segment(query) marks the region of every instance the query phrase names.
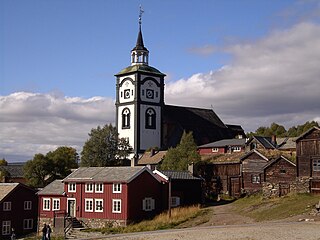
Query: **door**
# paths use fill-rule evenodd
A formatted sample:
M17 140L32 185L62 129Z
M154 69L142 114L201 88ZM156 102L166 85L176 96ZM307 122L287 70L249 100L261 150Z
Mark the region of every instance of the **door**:
M279 183L279 194L280 198L282 196L288 195L286 194L290 193L290 185L285 183Z
M76 211L74 210L76 210L76 206L75 202L76 203L75 199L68 199L68 207L67 212L70 217L75 217L76 213L75 215Z
M230 193L229 195L233 197L239 197L240 195L241 190L240 185L240 181L239 177L231 177L230 180Z

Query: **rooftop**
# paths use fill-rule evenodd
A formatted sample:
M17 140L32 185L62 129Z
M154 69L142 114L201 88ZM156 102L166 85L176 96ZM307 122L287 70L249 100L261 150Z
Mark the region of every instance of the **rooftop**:
M1 201L12 191L20 184L18 183L0 183L0 201Z

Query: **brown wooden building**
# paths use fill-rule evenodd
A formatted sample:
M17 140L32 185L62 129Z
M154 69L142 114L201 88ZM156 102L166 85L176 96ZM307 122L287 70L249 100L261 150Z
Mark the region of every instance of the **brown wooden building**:
M313 193L320 194L320 127L313 127L301 135L296 139L297 168L297 175L300 179L304 178L309 180L310 184L310 191Z

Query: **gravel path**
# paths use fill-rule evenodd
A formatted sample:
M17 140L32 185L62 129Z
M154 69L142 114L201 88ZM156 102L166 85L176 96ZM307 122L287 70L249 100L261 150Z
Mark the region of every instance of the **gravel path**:
M146 233L139 233L116 236L109 236L108 239L121 240L147 240L151 239L164 240L193 240L197 239L206 240L320 240L320 222L301 222L297 223L291 222L289 223L274 223L254 224L238 225L222 226L200 227L176 230L161 231Z

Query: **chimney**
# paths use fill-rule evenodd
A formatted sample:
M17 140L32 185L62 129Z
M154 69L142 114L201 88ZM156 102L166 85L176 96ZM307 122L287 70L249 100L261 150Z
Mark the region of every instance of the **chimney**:
M155 154L155 149L151 148L150 153L150 157L154 156Z
M192 161L189 165L188 163L188 170L193 176L194 174L194 164Z
M272 135L271 139L271 143L275 146L277 146L276 135Z
M131 160L131 167L133 167L137 166L138 159L137 155L134 155Z

